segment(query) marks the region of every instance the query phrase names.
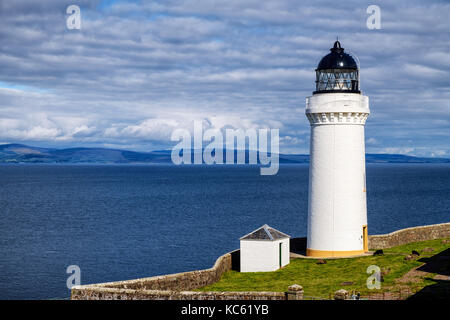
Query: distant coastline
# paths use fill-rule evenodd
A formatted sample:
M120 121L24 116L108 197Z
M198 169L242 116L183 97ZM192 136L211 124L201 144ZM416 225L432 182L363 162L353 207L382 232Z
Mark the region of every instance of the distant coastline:
M159 150L148 152L140 152L117 149L99 148L72 148L62 149L37 147L20 144L4 144L0 146L0 164L11 163L26 163L71 164L149 164L171 164L171 150ZM450 163L450 159L446 158L435 158L417 157L398 154L366 154L366 163ZM309 155L303 154L279 154L279 163L309 163ZM224 155L228 151L224 149ZM248 159L248 153L245 158Z

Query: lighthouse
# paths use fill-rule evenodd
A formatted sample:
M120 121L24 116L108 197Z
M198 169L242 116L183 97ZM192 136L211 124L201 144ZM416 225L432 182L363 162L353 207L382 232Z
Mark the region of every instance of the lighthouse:
M338 40L328 54L321 59L316 70L316 89L311 96L306 99L306 115L311 125L308 212L307 255L315 257L337 257L358 255L368 251L365 158L364 125L369 114L369 101L367 96L362 95L359 84L359 67L352 55L345 52Z

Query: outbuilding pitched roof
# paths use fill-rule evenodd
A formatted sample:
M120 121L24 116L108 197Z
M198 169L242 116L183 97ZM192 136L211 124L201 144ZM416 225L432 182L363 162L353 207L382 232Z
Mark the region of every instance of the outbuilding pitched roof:
M286 238L290 238L290 236L275 229L266 224L239 239L242 240L263 240L272 241L281 239Z

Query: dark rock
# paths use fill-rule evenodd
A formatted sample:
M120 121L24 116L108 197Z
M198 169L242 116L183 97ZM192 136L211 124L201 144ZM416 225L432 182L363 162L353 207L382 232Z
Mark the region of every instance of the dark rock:
M408 260L413 260L418 256L410 254L406 256L405 256L404 260L410 261Z
M381 275L383 276L389 273L390 273L391 269L389 268L385 268L381 270Z
M413 255L420 256L420 253L418 251L414 250L412 250L411 254Z
M379 249L380 250L376 250L373 255L376 256L380 255L384 255L384 254L383 250Z

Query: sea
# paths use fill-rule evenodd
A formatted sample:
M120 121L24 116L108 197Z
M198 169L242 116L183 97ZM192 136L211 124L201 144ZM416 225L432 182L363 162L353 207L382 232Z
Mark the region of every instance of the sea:
M0 166L0 299L67 299L71 296L66 282L76 267L79 271L81 284L124 280L208 268L213 265L217 257L239 247L239 238L265 223L293 237L305 236L307 231L308 164L281 164L278 174L273 176L262 176L258 166L242 165L192 165L188 166L162 165L55 165L9 164ZM409 227L450 221L450 164L384 164L367 164L367 201L369 234L382 234Z

